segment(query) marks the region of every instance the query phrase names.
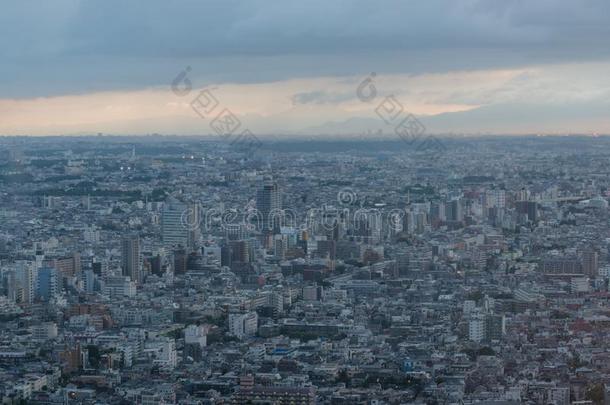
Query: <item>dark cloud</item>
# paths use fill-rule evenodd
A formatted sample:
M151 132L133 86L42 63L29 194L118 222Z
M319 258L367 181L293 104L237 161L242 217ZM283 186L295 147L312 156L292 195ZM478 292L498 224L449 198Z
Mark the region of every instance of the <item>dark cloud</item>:
M28 97L105 90L127 89L165 85L186 65L191 65L200 82L253 82L322 75L360 75L372 71L383 73L415 73L519 66L525 64L607 59L610 55L607 39L610 35L610 2L599 0L572 2L560 0L519 1L515 0L460 1L432 0L417 2L397 0L334 0L229 0L217 1L117 0L93 1L57 0L46 2L27 0L11 0L3 2L0 16L0 97Z

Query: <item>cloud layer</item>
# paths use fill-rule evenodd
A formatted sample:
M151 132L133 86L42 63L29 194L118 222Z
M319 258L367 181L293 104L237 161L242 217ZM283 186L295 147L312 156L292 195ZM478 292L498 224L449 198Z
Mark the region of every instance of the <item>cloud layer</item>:
M395 94L409 110L430 121L429 129L441 132L539 132L560 132L564 130L610 132L605 114L594 114L609 101L606 74L610 59L610 2L599 0L572 2L556 0L525 1L515 0L460 1L436 0L417 2L395 0L363 1L228 0L221 2L186 0L171 2L159 0L54 1L12 0L2 3L0 26L0 133L25 134L104 132L151 133L206 133L185 100L176 100L168 85L185 66L191 66L189 77L195 86L216 85L233 111L260 132L302 132L355 118L376 119L371 108L354 97L355 87L368 73L376 71L380 96ZM530 108L518 108L524 101Z

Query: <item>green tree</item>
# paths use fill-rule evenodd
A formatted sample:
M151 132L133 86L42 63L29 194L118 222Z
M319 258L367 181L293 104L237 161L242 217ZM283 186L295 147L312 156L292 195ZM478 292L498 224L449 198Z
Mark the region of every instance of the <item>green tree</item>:
M604 385L601 383L597 383L587 387L585 394L585 399L588 400L593 401L594 404L600 404L600 405L604 403Z

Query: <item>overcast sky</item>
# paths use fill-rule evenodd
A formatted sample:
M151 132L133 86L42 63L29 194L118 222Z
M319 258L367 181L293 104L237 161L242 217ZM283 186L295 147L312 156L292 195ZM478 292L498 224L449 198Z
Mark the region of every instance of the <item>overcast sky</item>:
M408 112L417 115L430 133L610 133L610 2L606 0L573 1L527 0L476 1L472 0L373 1L367 0L216 0L102 0L5 0L0 6L0 134L69 134L90 133L137 134L209 134L212 116L199 117L190 106L200 89L208 86L221 107L230 109L246 128L260 134L355 134L373 131L392 132L392 128L374 113L379 103L392 94ZM373 71L377 96L368 102L357 98L357 87ZM172 92L171 82L187 67L192 91Z

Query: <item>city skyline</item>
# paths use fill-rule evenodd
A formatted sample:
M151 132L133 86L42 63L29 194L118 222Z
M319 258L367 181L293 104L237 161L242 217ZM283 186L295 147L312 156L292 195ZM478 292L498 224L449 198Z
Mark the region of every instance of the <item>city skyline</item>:
M5 0L0 7L0 405L539 405L610 405L610 145L610 2L602 0L379 0L103 0Z

